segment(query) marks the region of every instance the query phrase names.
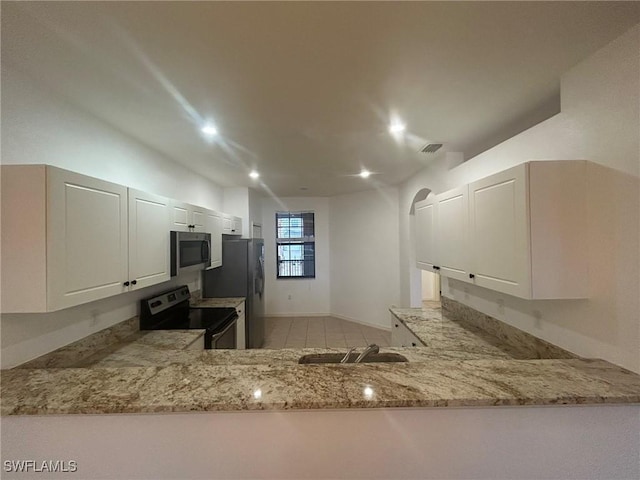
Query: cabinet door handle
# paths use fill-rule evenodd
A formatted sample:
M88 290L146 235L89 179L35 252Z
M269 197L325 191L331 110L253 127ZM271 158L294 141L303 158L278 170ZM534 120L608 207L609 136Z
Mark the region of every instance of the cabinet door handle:
M439 266L435 266L434 264L433 269L436 270L440 270L440 267Z
M395 327L397 328L400 326L397 324L395 324Z
M129 281L125 281L123 285L125 286L129 286L130 284L130 282Z
M471 273L470 272L469 277L470 279L474 279L475 277L475 275Z
M133 285L136 285L137 284L137 280L135 280L131 281L132 286Z

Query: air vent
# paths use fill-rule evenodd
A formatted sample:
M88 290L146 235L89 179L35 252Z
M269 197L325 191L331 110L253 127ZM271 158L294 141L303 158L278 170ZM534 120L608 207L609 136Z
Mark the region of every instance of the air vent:
M434 153L438 150L443 146L443 144L437 143L429 143L424 146L420 151L420 152L425 153Z

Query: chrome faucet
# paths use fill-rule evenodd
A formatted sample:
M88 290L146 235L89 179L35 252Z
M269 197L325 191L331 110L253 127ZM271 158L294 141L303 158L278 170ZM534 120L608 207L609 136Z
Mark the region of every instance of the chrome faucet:
M363 361L369 354L375 354L379 353L379 346L375 344L371 344L357 357L354 363L359 363Z
M356 347L353 347L349 349L349 350L345 355L340 362L341 363L348 363L349 358L352 352L356 351Z

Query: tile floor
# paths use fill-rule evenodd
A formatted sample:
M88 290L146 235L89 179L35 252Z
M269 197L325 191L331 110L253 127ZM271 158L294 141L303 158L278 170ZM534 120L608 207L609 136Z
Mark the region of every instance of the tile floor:
M263 348L276 349L286 348L323 347L330 347L342 348L355 346L360 347L375 343L382 347L390 346L391 332L332 317L302 317L282 318L266 317L265 322L265 340Z

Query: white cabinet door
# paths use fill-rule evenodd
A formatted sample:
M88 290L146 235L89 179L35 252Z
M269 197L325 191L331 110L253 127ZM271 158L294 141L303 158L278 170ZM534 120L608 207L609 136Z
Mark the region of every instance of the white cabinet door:
M172 201L171 204L171 230L185 232L190 231L189 227L190 223L190 217L189 206L184 203Z
M477 285L521 297L527 298L531 296L529 214L527 188L528 164L523 164L483 179L469 185L469 217L470 239L472 262L470 275L473 282Z
M242 218L234 216L232 220L232 229L231 233L237 235L241 236L243 231L242 224Z
M192 205L175 201L171 201L171 230L187 232L187 231L198 232L205 232L205 209Z
M245 306L245 302L243 302L235 309L238 315L237 324L237 336L236 349L246 349L246 327Z
M214 268L222 266L222 214L214 211L207 210L205 213L205 232L210 233L211 235L211 263L210 267Z
M403 345L405 336L403 324L393 315L391 317L391 347L400 347Z
M392 347L421 347L425 345L420 341L411 330L393 315L392 316L392 321L391 344Z
M191 206L191 219L192 231L197 232L206 232L206 210L203 208L195 206Z
M415 238L416 244L415 248L417 267L423 270L437 271L436 255L435 234L436 211L437 207L434 196L415 204Z
M129 280L131 284L130 289L138 289L170 280L170 250L169 245L171 222L171 206L169 200L163 197L134 190L129 188Z
M233 224L233 217L230 215L226 214L222 214L222 227L223 225L222 232L224 234L232 234Z
M463 280L468 280L468 253L469 249L468 242L468 189L466 184L465 186L437 195L437 206L435 223L437 260L436 261L437 271L448 277Z
M47 307L48 311L61 309L107 297L127 291L125 284L128 276L127 199L127 188L122 186L52 167L47 167Z

